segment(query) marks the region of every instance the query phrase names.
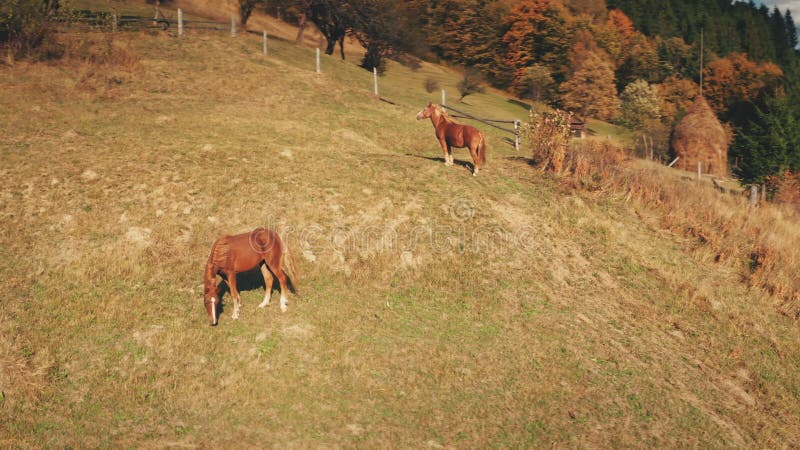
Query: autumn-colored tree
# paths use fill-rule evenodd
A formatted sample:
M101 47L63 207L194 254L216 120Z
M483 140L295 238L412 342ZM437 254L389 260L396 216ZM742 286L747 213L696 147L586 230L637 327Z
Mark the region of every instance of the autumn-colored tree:
M542 63L552 68L559 68L566 63L566 55L569 48L571 35L561 5L553 0L523 0L514 7L506 18L506 24L508 30L503 37L503 43L507 46L504 61L505 66L512 69L514 73L513 80L515 82L524 75L524 68L536 62Z
M704 94L712 107L718 113L729 113L731 108L738 103L753 101L764 94L777 88L783 73L779 66L773 63L767 62L758 63L750 60L746 54L740 53L732 53L726 57L718 59L707 66L704 71Z
M655 43L658 50L659 59L663 65L664 71L668 73L668 76L679 74L684 74L688 66L688 62L695 57L692 51L692 46L688 44L680 37L673 37L665 39L656 36Z
M577 16L582 15L588 16L590 18L595 21L605 19L607 13L607 9L605 0L564 0L564 3L571 13Z
M592 54L599 54L604 51L597 43L593 33L587 29L577 29L573 37L573 43L568 56L569 65L567 69L570 75L582 64L587 55Z
M672 76L663 81L664 82L657 86L660 99L660 108L663 122L668 125L673 125L693 103L695 98L699 95L699 85L687 79L676 76Z
M539 29L538 24L545 21L544 10L550 6L551 0L524 0L517 4L506 19L506 23L509 28L503 37L503 42L507 44L507 52L505 58L506 65L514 70L518 70L532 64L536 57L534 50L536 45L536 40Z
M611 57L615 66L620 66L624 61L627 56L632 38L637 34L630 19L621 11L617 9L612 9L609 13L606 22L597 26L594 31L597 42Z
M516 80L513 87L516 94L521 98L526 98L536 102L546 101L550 99L555 83L549 68L541 64L536 63L524 69L521 77Z
M617 79L620 86L629 84L637 79L643 79L649 82L659 82L663 80L666 75L663 69L655 43L642 34L637 32L632 35L629 41L624 55L624 59L617 69Z
M414 21L424 32L428 45L435 55L452 63L475 68L487 74L493 82L499 85L507 85L510 79L507 68L502 66L502 57L504 53L501 42L504 10L495 2L480 0L443 0L434 3L426 2L419 4L413 1L409 1L416 14Z
M615 83L614 72L610 63L606 61L599 55L589 52L582 63L568 80L560 86L562 104L566 109L580 113L581 115L593 117L604 120L611 120L618 116L620 103Z
M649 84L647 81L639 79L627 85L624 90L621 96L622 104L621 108L622 112L620 119L621 123L635 129L641 128L646 124L660 117L660 99L656 87Z
M608 25L620 38L623 44L628 44L633 36L637 33L632 21L625 13L618 9L611 9L608 14Z

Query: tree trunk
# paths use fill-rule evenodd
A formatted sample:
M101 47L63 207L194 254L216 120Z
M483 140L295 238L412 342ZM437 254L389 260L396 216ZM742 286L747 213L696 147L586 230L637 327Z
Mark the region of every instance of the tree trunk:
M325 52L326 55L331 55L334 53L336 42L336 40L332 38L328 39L327 38L327 42Z
M303 40L303 36L306 24L306 14L301 12L298 25L298 31L295 42L297 44L302 44Z

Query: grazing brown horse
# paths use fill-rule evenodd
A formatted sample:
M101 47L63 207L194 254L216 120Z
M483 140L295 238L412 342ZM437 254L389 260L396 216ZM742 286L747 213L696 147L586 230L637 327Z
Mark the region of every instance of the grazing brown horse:
M217 325L217 306L220 299L216 276L221 275L226 281L235 304L232 316L234 320L238 319L241 306L241 300L237 289L236 274L260 267L264 279L266 292L264 299L259 308L269 305L273 282L273 275L278 279L281 292L280 303L281 311L285 312L287 308L287 284L294 286L295 272L294 265L287 247L276 232L263 228L258 228L250 232L237 235L220 237L214 244L206 265L204 279L205 288L204 301L212 326ZM288 269L290 277L288 282L284 268Z
M430 118L435 129L435 133L444 153L446 167L453 165L452 147L461 148L467 147L473 160L473 175L476 176L486 160L486 140L482 132L472 126L457 124L438 106L429 102L428 106L420 111L416 116L417 120Z

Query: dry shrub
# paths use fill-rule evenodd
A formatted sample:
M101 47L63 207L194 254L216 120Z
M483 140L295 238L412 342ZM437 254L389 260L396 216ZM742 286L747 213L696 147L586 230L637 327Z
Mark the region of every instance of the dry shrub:
M524 131L530 143L532 158L536 165L542 170L565 176L565 179L581 187L592 189L600 188L611 177L611 173L625 160L625 152L608 141L588 140L570 140L570 125L571 114L563 111L557 111L550 113L538 113L533 110L530 114L531 118Z
M530 110L529 121L525 126L523 131L530 144L531 156L533 161L543 170L549 170L559 174L563 171L563 164L570 138L570 122L571 114L564 111L546 112L541 113Z
M672 147L676 155L680 157L676 167L691 171L696 170L698 162L702 163L702 168L705 173L720 175L727 175L728 167L727 156L731 138L731 134L720 122L711 108L703 97L698 97L688 110L687 114L683 117L674 130L672 141Z
M662 226L678 234L695 238L699 244L698 252L719 263L728 264L740 270L749 284L763 289L778 300L778 311L794 319L800 318L800 279L796 275L800 270L800 256L796 251L800 246L800 228L796 225L800 218L797 214L778 205L765 203L758 208L750 207L745 197L728 195L716 191L712 186L682 179L671 181L662 172L667 168L637 169L624 167L618 171L612 171L609 185L616 191L624 195L626 199L651 208L659 212Z
M661 166L643 169L626 164L626 156L623 150L606 141L587 140L564 145L563 134L557 132L560 120L539 118L537 124L528 127L529 137L539 137L531 143L534 159L540 168L560 175L562 183L573 188L601 189L656 211L663 227L677 234L695 238L699 244L698 253L718 263L730 265L740 270L749 284L763 289L778 300L778 311L792 318L800 319L800 255L797 251L800 247L800 214L777 204L763 204L758 208L749 207L746 197L721 193L709 184L668 176L665 171L672 170ZM796 203L800 197L800 176L786 174L775 195L783 201Z
M770 177L767 181L768 189L774 193L774 200L778 202L788 204L800 212L800 173L795 173L787 172L782 175Z
M440 89L440 85L438 81L434 79L430 78L427 78L424 83L424 85L426 92L431 93L432 93L439 90Z

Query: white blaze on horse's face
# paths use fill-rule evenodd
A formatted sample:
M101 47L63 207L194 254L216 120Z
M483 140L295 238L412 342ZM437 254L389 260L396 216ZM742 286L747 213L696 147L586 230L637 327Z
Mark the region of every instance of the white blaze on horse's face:
M425 109L423 109L419 111L416 117L416 120L421 120L425 118L424 113L425 113Z

